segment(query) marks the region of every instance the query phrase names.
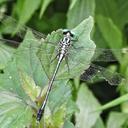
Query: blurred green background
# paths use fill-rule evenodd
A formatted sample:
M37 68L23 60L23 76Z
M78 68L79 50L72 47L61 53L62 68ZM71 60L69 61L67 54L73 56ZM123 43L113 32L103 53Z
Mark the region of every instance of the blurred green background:
M0 14L6 14L11 16L17 20L17 28L19 26L26 25L34 29L39 31L44 34L47 34L51 32L60 28L68 28L70 29L76 26L86 18L90 16L94 17L94 24L93 31L91 34L92 39L95 43L97 47L104 48L119 48L119 49L128 47L128 1L124 0L0 0ZM86 127L84 124L82 128L128 128L128 114L127 116L128 110L128 106L127 102L123 102L128 100L127 94L128 90L127 90L126 86L120 87L111 86L106 82L97 82L92 84L88 84L89 92L102 104L100 105L106 104L110 101L112 103L111 107L107 107L110 109L103 108L102 114L100 119L99 117L93 124ZM128 76L128 54L122 56L121 61L117 63L113 63L103 64L101 65L111 70L116 71L122 74L126 79ZM75 80L71 84L79 84ZM126 98L121 97L122 95L126 95ZM85 94L86 99L89 95ZM83 116L87 122L88 118L87 119ZM83 123L79 120L78 118L79 123ZM114 101L118 99L120 101ZM86 110L86 105L85 108Z

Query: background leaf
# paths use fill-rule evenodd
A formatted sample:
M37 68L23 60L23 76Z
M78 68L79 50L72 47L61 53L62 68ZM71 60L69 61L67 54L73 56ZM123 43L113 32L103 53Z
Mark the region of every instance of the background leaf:
M121 32L115 24L113 24L112 20L108 18L106 18L102 16L98 15L100 16L95 17L97 18L99 28L102 33L102 35L110 48L115 49L113 48L118 49L122 48L122 41L123 43L122 39L122 35ZM115 55L119 61L122 61L118 58L119 54L118 56L115 52L114 56Z
M66 121L63 128L75 128L71 122L67 121Z
M76 26L86 18L88 18L90 16L94 16L95 5L95 1L93 0L84 0L76 1L72 0L72 4L71 2L67 16L68 17L67 21L67 24L68 28L74 28Z
M48 6L53 0L42 0L42 5L40 13L40 19L42 17L44 13Z
M10 59L11 61L11 58L13 54L13 52L16 50L8 46L1 43L0 46L0 69L4 69L7 64Z
M0 0L0 4L7 1L8 0Z
M31 0L23 0L22 3L22 9L20 5L20 7L21 10L20 11L18 24L16 30L16 31L29 20L32 16L35 10L39 7L41 0L35 0L37 1ZM30 5L32 6L27 6ZM19 5L21 4L17 4Z
M93 21L92 17L89 17L82 22L76 27L73 29L72 30L76 35L78 38L78 40L76 41L72 41L73 44L76 48L77 50L74 49L71 46L72 50L69 50L70 53L68 57L68 63L70 70L69 74L68 71L68 69L65 63L65 61L63 61L60 67L59 71L57 75L57 79L65 79L72 78L76 76L75 74L78 74L76 75L80 76L84 69L88 68L89 65L92 57L94 53L95 48L95 44L93 42L90 38L90 34L93 26ZM50 33L52 34L47 36L46 42L53 42L53 44L52 45L47 43L43 43L41 46L41 48L38 53L38 56L42 64L42 66L47 74L47 75L51 77L51 75L54 71L55 68L58 61L57 59L54 61L52 65L50 63L55 57L57 53L56 52L58 47L56 47L58 43L63 36L62 34L62 30L59 30L55 32ZM89 53L86 49L88 48L91 49L92 47L92 49ZM79 50L79 53L79 54L76 53L78 52L76 51ZM83 47L81 48L83 49L78 50L80 49L79 48ZM86 39L85 37L86 35ZM86 54L86 58L85 56Z
M18 127L19 128L23 128L25 126L29 126L31 121L32 121L32 118L29 117L32 117L32 112L30 108L28 107L27 103L26 103L20 99L17 95L15 95L12 93L5 91L0 91L0 102L1 100L0 105L0 126L3 128L14 128Z
M100 112L94 112L95 109L100 106L98 102L94 96L93 95L91 91L89 90L88 89L85 84L82 84L79 90L77 100L76 102L78 106L79 110L79 112L76 112L76 127L84 128L87 127L85 128L90 128L95 124L97 119L98 119Z
M112 112L111 112L109 116L109 118L107 124L107 128L123 128L124 126L124 128L128 127L127 120L128 122L128 115L126 113ZM116 121L116 123L112 123L115 121Z
M92 127L95 128L105 128L105 125L102 119L100 118L98 118L94 126Z

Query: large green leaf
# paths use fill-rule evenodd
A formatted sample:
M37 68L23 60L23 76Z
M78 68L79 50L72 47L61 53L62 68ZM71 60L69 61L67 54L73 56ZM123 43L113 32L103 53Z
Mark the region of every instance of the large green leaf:
M18 127L19 128L23 128L25 126L30 126L30 124L32 120L33 119L29 117L32 117L32 112L30 108L29 106L28 108L27 102L25 102L16 95L7 91L4 91L0 90L0 127L3 128L14 128Z
M7 1L8 0L0 0L0 4Z
M95 128L105 128L104 122L103 122L102 118L98 118L94 126L92 127Z
M48 83L48 79L46 75L41 66L40 62L36 55L37 50L38 52L38 47L41 43L35 39L33 35L29 30L24 40L20 46L13 55L13 59L9 62L4 71L4 74L0 74L0 90L5 90L13 95L15 95L20 99L21 103L27 103L27 106L29 110L32 110L32 107L33 108L37 109L37 107L34 102L36 100L38 93L39 95L40 88L36 86L38 85L45 88ZM52 123L52 127L55 128L59 127L58 128L64 124L67 115L71 114L72 113L67 111L67 107L69 108L73 106L67 106L68 101L71 100L70 94L71 92L71 88L67 81L56 81L53 90L50 95L48 103L48 107L46 107L46 114L49 109L48 115L47 113L45 117L45 118L47 126L51 126L50 124ZM32 111L31 112L31 114L27 115L26 116L27 112L23 116L31 120L24 124L26 127L28 122L31 123L32 117ZM25 107L22 109L19 107L23 105L21 105L15 104L18 106L16 109L17 112L20 108L22 115L25 111ZM19 124L16 123L15 127L20 127L20 123L22 122L22 118L19 118ZM8 112L4 115L8 115L9 118L12 119L11 114L10 116ZM2 123L1 124L0 126L4 125L3 123L7 124L8 127L8 123L6 121ZM9 103L5 109L5 110L10 106ZM13 128L12 126L12 122L10 122L10 126ZM57 120L61 120L58 122L57 124ZM45 92L43 89L43 93L45 93L46 89ZM17 113L13 114L16 116ZM2 92L1 94L0 92L0 98L1 96Z
M73 124L71 122L67 121L66 121L63 128L75 128Z
M115 112L111 112L108 119L107 124L107 128L127 128L128 126L128 122L127 124L128 118L128 114L126 113Z
M57 77L57 79L67 79L72 78L76 76L77 73L78 77L84 70L85 69L89 67L90 62L95 50L95 45L91 39L90 40L90 35L93 25L93 21L92 17L89 17L79 24L78 26L71 30L71 31L75 33L78 39L76 41L72 41L72 43L75 48L71 47L69 50L68 61L68 63L70 71L68 71L68 67L64 60L60 67ZM56 54L57 56L57 49L58 43L63 36L62 31L63 30L59 30L57 31L50 34L52 35L48 35L47 39L45 41L46 43L43 43L38 53L38 56L42 64L43 68L49 77L50 78L51 78L51 74L54 72L56 65L58 61L57 59L55 60L54 61ZM92 49L90 52L86 49ZM47 43L48 42L52 42L52 44ZM53 60L54 60L52 63L50 62ZM78 53L79 51L79 55Z
M90 16L94 16L95 6L95 1L93 0L81 0L77 1L79 0L75 1L77 0L72 0L72 1L69 8L67 16L68 16L67 25L69 28L73 28L74 27L84 20L86 18Z
M41 89L38 85L37 87L33 79L27 75L27 74L22 71L19 70L19 75L21 83L22 88L23 88L25 93L30 97L32 101L36 101L36 98L39 96Z
M2 77L6 77L2 81L6 83L6 82L10 84L12 83L12 86L16 85L15 84L20 86L19 81L18 73L20 69L24 71L28 74L35 80L36 84L40 86L44 86L46 84L47 80L47 78L43 71L39 60L36 55L36 53L40 44L33 36L34 35L30 32L28 32L23 42L20 46L16 51L17 52L13 53L14 55L13 60L9 63L5 70L5 74L7 71L7 74L2 76ZM4 87L10 88L7 85L9 84L4 84ZM8 82L10 81L9 78L13 78L10 80L12 81L12 82ZM14 81L11 80L13 79L14 79ZM11 89L11 86L10 87Z
M8 61L10 60L12 56L14 51L15 51L15 49L8 46L0 42L0 69L6 68L4 67L6 66Z
M118 1L112 0L105 0L107 1L100 0L96 0L96 15L100 15L99 14L108 18L111 18L115 25L116 23L117 27L121 29L122 30L124 26L127 22L128 20L127 21L128 17L128 14L126 10L127 10L128 6L128 1L124 0L116 0Z
M72 105L73 103L69 106L68 104L70 100L71 102L71 93L72 89L70 84L65 81L58 81L54 83L54 86L50 94L47 106L46 106L44 118L46 126L52 128L59 128L61 127L66 123L64 122L70 120L67 117L70 113L72 116L73 112L67 110L72 109Z
M128 1L124 0L117 0L117 6L118 10L117 8L118 16L118 20L120 24L120 25L122 29L125 25L126 24L128 23L128 14L127 10L128 6Z
M120 30L118 28L112 21L110 18L107 18L103 16L99 15L95 18L97 18L97 22L100 30L102 34L102 35L109 46L110 48L114 48L117 49L115 48L119 49L122 48L122 41L123 43L122 38L122 34ZM116 52L115 55L120 62L121 60L120 61Z
M114 24L118 22L117 18L118 18L117 10L118 10L117 6L117 2L113 0L108 0L104 1L100 0L96 0L96 16L99 15L101 15L107 18L111 18L114 23Z
M38 8L40 6L41 0L35 0L37 1L33 0L23 0L22 2L18 2L16 7L19 8L20 8L19 15L18 13L19 19L18 24L16 29L16 33L19 29L19 27L20 29L22 25L26 24L27 21L31 18L33 14Z
M103 36L98 26L99 25L95 25L95 30L93 35L93 39L97 47L101 48L105 48L109 46L108 45Z
M78 93L78 97L76 102L78 106L79 110L80 111L76 113L76 127L85 128L85 127L88 128L92 128L92 125L93 127L99 117L100 112L94 112L95 109L99 107L99 104L95 97L93 95L91 91L87 88L85 84L82 84Z
M111 49L112 48L121 48L122 46L122 34L121 32L113 22L110 18L103 17L105 16L98 15L96 18L97 18L97 22L100 30L101 31L104 38L107 42Z

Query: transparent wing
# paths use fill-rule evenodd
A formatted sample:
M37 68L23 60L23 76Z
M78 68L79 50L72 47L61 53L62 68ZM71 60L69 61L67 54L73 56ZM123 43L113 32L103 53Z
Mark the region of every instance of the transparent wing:
M128 82L128 80L127 80L120 74L116 72L112 72L105 68L94 64L91 64L89 68L86 70L85 71L81 76L80 79L84 81L93 81L93 78L96 77L103 79L104 79L111 85L118 85L122 83L122 82L124 83Z
M107 69L97 65L91 64L91 66L86 70L85 71L81 76L81 80L88 81L86 80L90 80L93 78L91 77L97 76L97 77L105 79L110 85L119 85L122 81L125 82L127 81L122 75L118 73L114 73L108 70ZM48 49L51 47L45 48L44 47L44 51L42 51L38 48L40 47L35 47L30 45L30 47L25 47L24 50L19 50L18 48L18 52L14 52L15 55L16 53L17 57L19 52L19 54L20 56L22 52L28 53L28 51L30 51L29 54L31 51L31 53L36 51L38 50L41 52L39 53L43 55L43 57L41 57L45 63L45 60L45 59L49 61L49 62L46 63L47 64L43 66L45 67L48 67L48 69L45 69L46 74L51 74L53 73L50 72L48 73L49 69L49 68L52 64L52 60L55 59L57 52L56 50L55 52L55 46L51 45L53 47L53 51L51 52L50 53ZM127 53L127 48L126 50L124 49L96 49L96 50L98 54L95 54L96 57L101 51L105 53L103 53L102 55L103 57L103 54L107 57L108 57L108 59L108 61L115 61L116 60L114 56L109 57L108 56L108 55L111 55L112 51L119 53ZM107 59L104 55L104 58L104 59L100 57L98 61L100 60L104 61L103 60ZM89 52L92 50L88 50ZM48 75L47 75L48 77L50 76ZM10 40L5 40L8 41ZM78 50L77 48L76 51ZM49 63L49 67L48 65ZM111 57L111 60L110 59Z
M85 55L86 58L87 56L88 55L92 53L93 50L94 52L93 56L91 60L93 62L114 62L121 61L122 57L127 54L128 54L128 48L115 49L111 49L99 48L91 49L87 48L87 49L80 47L81 48L77 48L73 49L75 48L71 49L73 50L73 53L74 55L79 53L80 50L86 50L87 55Z
M41 39L41 38L45 38L46 36L46 35L39 32L31 28L24 25L20 26L20 29L19 27L17 31L16 28L18 27L17 24L18 26L18 21L11 17L6 15L2 15L0 18L0 28L1 32L7 34L11 34L21 38L22 39L23 39L25 34L26 34L26 32L28 29L32 31L36 38Z
M105 49L101 48L91 49L86 48L88 49L83 49L87 51L86 53L91 54L93 50L94 52L95 50L93 57L92 56L92 61L99 62L97 61L108 62L112 62L116 61L121 60L121 59L123 55L128 53L128 48L116 49ZM5 39L0 38L1 43L14 44L19 44L19 42L11 40ZM74 55L78 53L82 48L73 48L69 49L69 56L71 51L73 55L74 53ZM32 51L39 50L39 47L29 46L29 47L27 46L22 50L25 51L26 51L30 49L31 48ZM58 45L56 45L53 43L48 42L49 45L51 45L51 47L56 47L56 52L58 47ZM40 49L40 52L44 52L44 50L44 49ZM46 52L47 55L48 54L52 54L54 53L50 53ZM41 41L42 44L43 42L45 40ZM47 51L47 50L46 48L45 51ZM85 56L86 58L86 55Z
M107 62L120 61L123 55L128 53L128 48L116 49L109 49L98 48L96 49L95 50L95 51L94 55L92 59L92 61L100 61Z
M1 18L0 16L0 30L2 30L2 33L8 34L7 33L10 32L9 34L12 34L13 31L13 34L17 34L15 35L23 39L25 34L28 29L32 31L34 35L37 39L42 39L46 38L46 35L43 34L29 27L25 26L21 26L19 30L17 31L15 30L17 27L18 22L13 18L9 16L5 15L4 14ZM93 56L92 61L101 61L108 62L117 61L121 59L123 54L126 53L128 53L128 48L116 49L108 49L98 48L96 49L95 50L95 54ZM93 50L94 52L94 49L85 49L83 50L87 50L87 54L92 53ZM19 42L14 41L10 41L6 40L8 42L14 43L15 44ZM73 49L75 51L76 49L76 53L78 53L79 49L79 48ZM30 49L37 49L37 47L33 47ZM29 49L31 47L26 47L25 50ZM51 41L51 43L49 42L52 46L53 45ZM31 40L30 38L29 40Z

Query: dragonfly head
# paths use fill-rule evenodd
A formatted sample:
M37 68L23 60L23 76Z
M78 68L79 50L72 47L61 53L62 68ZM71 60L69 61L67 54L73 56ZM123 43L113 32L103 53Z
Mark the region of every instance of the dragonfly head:
M63 32L64 35L69 35L71 38L71 40L77 40L77 38L74 32L73 32L68 29L64 29Z

